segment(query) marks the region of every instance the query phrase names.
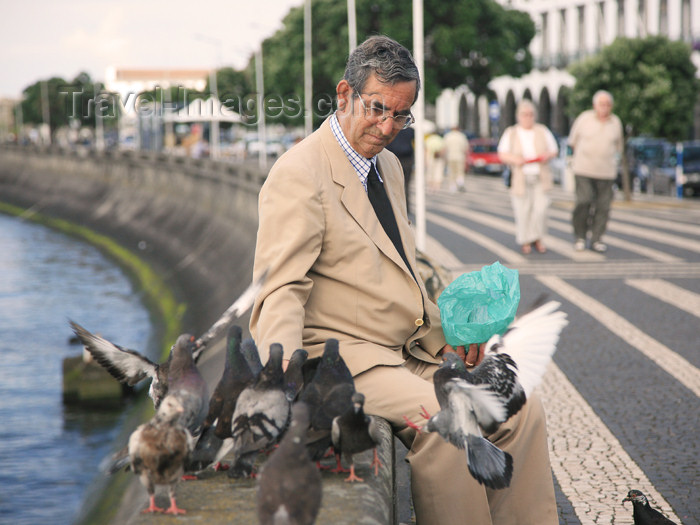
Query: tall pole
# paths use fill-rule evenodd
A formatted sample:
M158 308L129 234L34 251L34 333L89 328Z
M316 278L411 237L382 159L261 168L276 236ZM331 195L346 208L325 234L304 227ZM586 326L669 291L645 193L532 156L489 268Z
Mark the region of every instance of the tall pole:
M313 123L312 100L313 93L312 74L312 21L311 0L305 0L304 7L304 93L305 121L305 135L307 136L311 134L313 130Z
M42 113L43 117L43 122L47 128L47 139L49 146L51 143L50 116L50 109L48 93L48 85L47 81L43 81L41 84Z
M97 151L104 151L105 147L104 136L104 122L101 113L101 105L98 101L98 95L100 94L98 90L97 84L93 84L94 90L94 100L95 122L95 146Z
M349 48L349 54L357 47L357 36L356 15L355 0L347 0L348 22Z
M263 68L262 43L256 54L255 66L256 72L256 88L257 92L258 120L258 139L261 146L259 154L259 168L264 171L267 169L267 145L265 119L264 97Z
M426 213L425 190L425 159L424 136L425 109L424 100L424 43L423 20L423 0L413 0L413 29L414 57L423 86L414 105L414 114L416 118L415 129L415 190L416 244L418 249L424 251L426 246Z
M17 143L20 144L22 143L23 126L23 118L22 101L21 99L15 107L16 116L15 117L15 123Z
M210 84L212 111L212 119L210 125L210 159L216 159L219 157L219 113L220 109L219 104L218 89L216 71L216 66L210 72Z

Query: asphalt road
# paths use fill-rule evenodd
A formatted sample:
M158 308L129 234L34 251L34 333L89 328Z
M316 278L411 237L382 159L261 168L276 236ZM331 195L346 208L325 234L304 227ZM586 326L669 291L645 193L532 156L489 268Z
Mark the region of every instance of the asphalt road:
M556 189L552 196L546 254L522 255L515 241L510 198L500 178L468 175L465 193L438 192L427 196L427 252L440 260L455 276L497 261L520 272L521 307L544 291L561 302L571 321L564 331L553 364L540 388L547 412L552 466L555 476L561 524L632 524L632 506L621 502L631 488L645 492L651 504L677 523L700 523L700 400L700 200L635 195L630 203L616 198L604 241L609 245L608 253L574 252L570 219L574 197Z

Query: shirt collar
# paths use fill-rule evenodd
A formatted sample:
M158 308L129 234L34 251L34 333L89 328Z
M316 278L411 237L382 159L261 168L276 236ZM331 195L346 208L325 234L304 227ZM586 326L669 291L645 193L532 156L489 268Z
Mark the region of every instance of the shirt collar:
M379 173L377 166L377 156L368 159L358 153L350 144L344 134L341 127L335 112L330 119L330 125L334 136L357 173L359 179L366 191L367 189L367 177L373 164L377 169L377 173ZM380 181L383 179L379 176Z

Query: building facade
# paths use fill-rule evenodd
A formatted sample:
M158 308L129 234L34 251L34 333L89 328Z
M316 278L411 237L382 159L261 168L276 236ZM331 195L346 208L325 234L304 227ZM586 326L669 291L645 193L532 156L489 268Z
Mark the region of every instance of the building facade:
M444 90L436 101L436 125L442 130L456 125L472 134L482 136L497 136L501 130L515 122L515 107L522 98L530 98L538 108L538 120L548 126L556 135L567 135L571 124L565 112L566 102L566 88L574 86L575 80L566 70L569 64L596 53L619 37L642 38L653 35L667 36L670 40L681 40L693 46L692 58L700 73L700 0L497 0L505 7L528 12L536 25L536 34L529 47L535 64L531 72L519 78L504 76L493 79L490 85L497 99L490 102L481 96L478 101L466 86ZM695 136L700 138L700 119L696 110Z

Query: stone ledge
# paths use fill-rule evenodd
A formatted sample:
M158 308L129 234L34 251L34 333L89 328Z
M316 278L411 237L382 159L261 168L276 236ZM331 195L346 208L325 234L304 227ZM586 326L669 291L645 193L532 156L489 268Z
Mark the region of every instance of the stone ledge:
M394 440L389 423L380 419L382 442L378 452L381 463L378 476L374 476L371 466L372 450L356 455L355 462L357 474L365 480L361 483L348 483L344 481L346 475L323 472L323 497L317 523L339 525L387 525L396 523L395 474L396 470ZM187 510L187 514L176 518L178 523L206 523L210 525L253 525L258 523L256 511L256 482L251 479L238 480L229 478L226 472L216 472L210 469L200 476L200 480L180 482L176 490L178 506ZM129 498L134 507L125 518L127 524L134 525L172 524L174 517L165 515L141 514L141 510L148 505L146 489L142 487L137 496ZM160 488L156 498L158 506L168 506L167 493ZM325 466L334 467L336 459L329 458L322 461Z

